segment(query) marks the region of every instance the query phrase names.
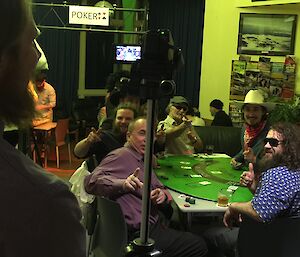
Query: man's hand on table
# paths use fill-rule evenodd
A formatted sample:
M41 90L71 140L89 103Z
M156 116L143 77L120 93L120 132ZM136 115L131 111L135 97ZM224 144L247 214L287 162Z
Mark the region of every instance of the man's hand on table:
M167 197L163 190L159 188L155 188L157 189L152 190L150 194L150 198L153 203L156 204L161 204L165 201Z
M247 187L251 187L252 184L254 179L254 175L253 164L251 163L249 163L249 171L245 171L241 174L240 179L240 184Z
M234 158L232 158L230 163L233 168L235 169L239 169L244 165L240 162L236 161L236 159Z

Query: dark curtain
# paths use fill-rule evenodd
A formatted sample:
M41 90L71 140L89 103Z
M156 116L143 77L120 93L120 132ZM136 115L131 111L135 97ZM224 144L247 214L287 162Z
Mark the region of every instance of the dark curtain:
M174 45L182 49L185 62L185 66L175 74L176 90L176 94L186 96L191 104L197 107L199 102L200 79L202 52L203 26L204 20L204 14L205 0L149 0L149 29L169 29L173 35Z
M113 61L112 46L114 38L114 33L98 32L89 32L87 34L86 45L87 43L86 56L86 84L85 89L94 89L105 88L106 81L107 77L113 70Z
M47 81L55 88L57 99L57 104L53 114L70 115L72 110L72 103L77 97L79 65L79 31L73 31L50 29L41 29L41 34L37 39L45 54L49 65L49 70L47 73ZM33 13L37 24L58 26L62 27L62 24L54 12L50 11L52 7L47 7L33 6ZM68 20L68 8L55 8L57 14L64 22ZM43 0L37 0L38 3L48 3L51 1ZM59 3L62 1L55 1Z

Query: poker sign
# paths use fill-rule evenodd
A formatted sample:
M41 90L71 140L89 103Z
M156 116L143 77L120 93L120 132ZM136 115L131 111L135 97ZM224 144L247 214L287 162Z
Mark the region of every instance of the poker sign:
M92 25L109 26L109 8L92 7L88 6L69 6L69 23L72 24Z

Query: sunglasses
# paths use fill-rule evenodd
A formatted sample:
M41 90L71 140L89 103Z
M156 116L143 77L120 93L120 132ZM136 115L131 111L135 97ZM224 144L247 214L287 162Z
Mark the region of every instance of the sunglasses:
M268 142L269 143L271 147L276 147L281 143L284 141L281 141L275 138L265 138L264 141L265 146Z
M186 106L178 105L173 105L177 110L181 110L182 109L185 113L187 111L187 107Z

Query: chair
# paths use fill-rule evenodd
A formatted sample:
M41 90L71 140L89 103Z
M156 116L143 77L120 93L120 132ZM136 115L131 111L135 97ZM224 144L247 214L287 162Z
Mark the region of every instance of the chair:
M57 121L57 125L55 129L55 140L56 154L56 158L57 168L61 167L60 166L60 157L59 148L67 144L68 146L68 152L69 162L71 165L71 153L70 140L68 139L69 125L69 118L64 118L66 119L58 119Z
M93 237L92 250L94 257L119 257L124 256L127 243L127 228L123 214L119 204L117 202L101 197L97 197L97 220Z
M278 218L272 222L268 224L262 223L246 217L243 218L243 222L241 223L238 238L238 249L239 257L300 257L300 246L299 242L300 236L300 216L298 217L290 217Z
M224 153L232 157L236 154L241 150L241 128L237 127L210 126L195 126L195 130L203 142L203 149L206 149L206 145L214 145L214 152L220 153Z

